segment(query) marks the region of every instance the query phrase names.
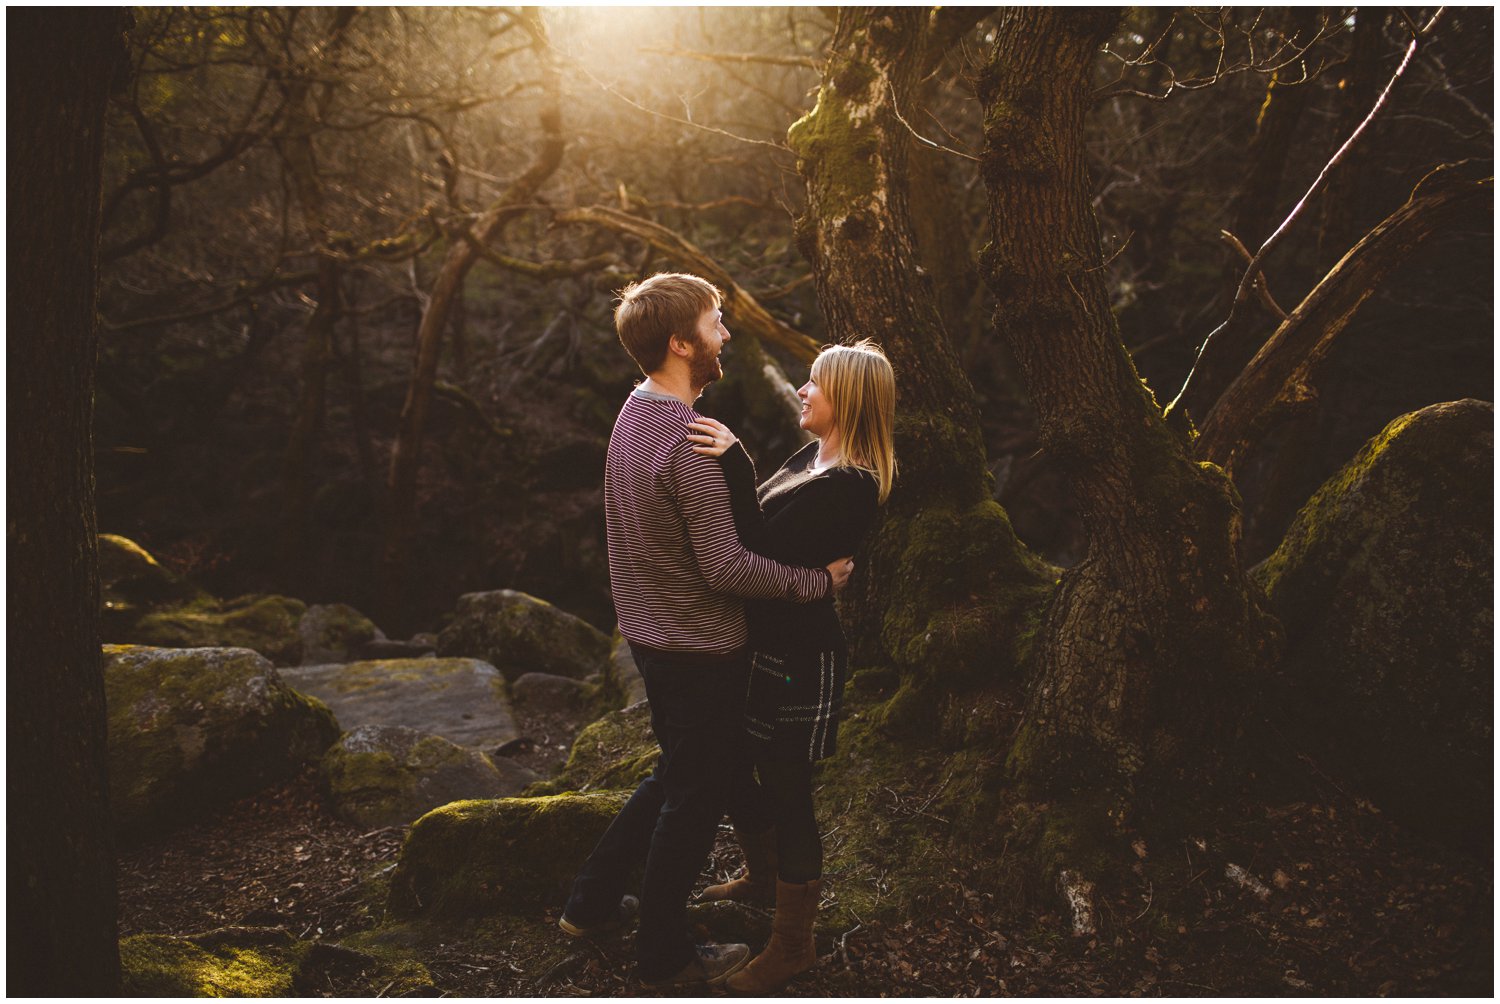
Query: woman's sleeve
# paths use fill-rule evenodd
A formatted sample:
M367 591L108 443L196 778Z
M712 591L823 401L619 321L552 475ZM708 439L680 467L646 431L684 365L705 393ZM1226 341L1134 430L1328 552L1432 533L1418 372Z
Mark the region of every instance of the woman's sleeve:
M729 490L731 507L738 535L743 546L749 550L761 552L765 537L765 520L757 497L757 477L753 461L741 443L736 441L719 459Z

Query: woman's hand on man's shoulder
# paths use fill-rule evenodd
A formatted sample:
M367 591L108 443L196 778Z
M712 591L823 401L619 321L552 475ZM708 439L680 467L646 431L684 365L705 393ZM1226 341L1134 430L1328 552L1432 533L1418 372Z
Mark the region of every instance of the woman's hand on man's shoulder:
M703 416L696 420L688 423L687 440L694 444L691 448L693 452L704 456L717 457L721 456L737 442L737 438L728 427L714 419Z

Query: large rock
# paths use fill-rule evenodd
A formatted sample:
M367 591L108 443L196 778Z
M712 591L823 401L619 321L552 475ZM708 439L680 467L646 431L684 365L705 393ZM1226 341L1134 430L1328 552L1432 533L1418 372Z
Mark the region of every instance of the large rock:
M1489 847L1492 797L1493 623L1493 409L1489 403L1469 400L1432 406L1396 419L1320 489L1298 515L1279 549L1254 571L1288 632L1288 652L1282 686L1308 737L1325 742L1319 753L1358 781L1373 801L1396 817L1446 839Z
M126 537L102 533L98 538L99 568L101 596L101 624L104 640L110 642L122 641L132 625L147 612L161 606L199 598L201 594L190 583L161 566L150 553Z
M353 607L344 604L310 605L298 622L297 629L302 643L301 660L304 664L327 664L369 657L362 655L368 645L387 641L386 636L376 625Z
M156 829L162 824L182 820L291 775L302 763L320 756L339 736L338 724L327 707L290 689L265 657L245 649L169 649L105 645L103 662L108 720L109 779L112 809L121 831L132 835Z
M235 599L222 601L205 596L193 602L148 613L139 620L125 637L130 643L162 647L185 648L207 647L252 649L284 667L301 662L302 640L297 628L307 609L306 604L294 598L274 595L247 595Z
M465 799L497 798L516 794L538 777L534 772L508 761L492 762L484 753L457 745L445 739L400 726L362 726L345 734L325 755L321 767L323 783L337 815L355 824L368 828L405 825L438 806Z
M389 907L395 916L453 918L500 913L530 913L563 903L578 868L625 802L626 792L459 802L431 811L412 826L391 881Z
M595 685L567 677L541 673L526 673L511 683L511 698L516 706L535 711L577 715L585 710L593 701L598 689ZM583 719L575 718L579 725L583 724Z
M453 621L439 636L439 655L479 658L497 667L509 681L531 671L583 679L605 668L610 652L610 639L586 622L532 596L511 590L467 594L460 597Z
M348 730L365 725L403 726L444 738L459 745L488 751L519 736L500 674L493 666L475 659L427 658L366 661L357 663L294 667L283 670L283 676L297 689L325 701Z

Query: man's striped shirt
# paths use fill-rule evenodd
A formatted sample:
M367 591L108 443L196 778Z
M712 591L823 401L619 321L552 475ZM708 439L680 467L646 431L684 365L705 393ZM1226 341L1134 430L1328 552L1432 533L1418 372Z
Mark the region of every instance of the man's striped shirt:
M831 581L825 570L783 565L747 551L738 538L725 477L717 460L692 452L686 424L700 416L676 398L635 389L627 399L615 423L607 453L604 489L611 588L621 634L633 643L667 651L730 652L746 643L747 634L741 597L775 598L806 602L826 596Z

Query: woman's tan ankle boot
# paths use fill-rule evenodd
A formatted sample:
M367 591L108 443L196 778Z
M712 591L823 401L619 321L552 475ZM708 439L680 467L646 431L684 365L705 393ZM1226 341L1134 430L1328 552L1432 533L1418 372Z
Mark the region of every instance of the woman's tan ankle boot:
M704 900L731 900L769 906L776 902L776 872L777 866L775 829L771 828L757 834L745 834L737 829L735 833L747 866L740 876L726 883L707 887L700 896Z
M764 951L739 972L730 977L726 985L737 994L764 995L777 990L794 977L813 968L817 960L813 929L821 887L821 879L802 884L787 883L778 880L776 884L776 906L771 937Z

